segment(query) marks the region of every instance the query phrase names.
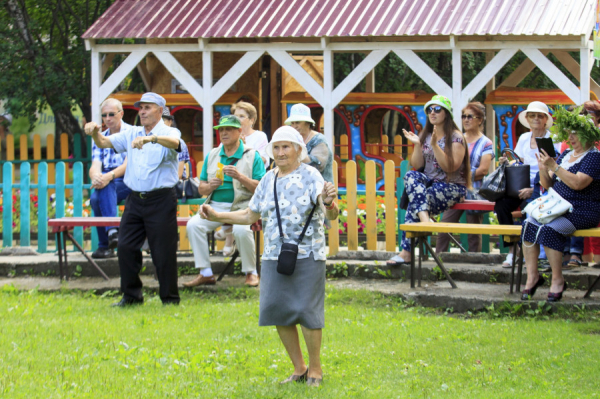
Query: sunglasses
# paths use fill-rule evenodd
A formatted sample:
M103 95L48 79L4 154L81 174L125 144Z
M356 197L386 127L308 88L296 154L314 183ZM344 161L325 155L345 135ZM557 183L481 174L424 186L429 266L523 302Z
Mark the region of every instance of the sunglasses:
M107 113L101 114L102 119L103 118L109 117L113 117L117 114L115 113L114 113L110 112L112 113Z
M534 113L528 112L526 115L527 118L534 119L542 119L546 117L547 115L543 113Z
M460 117L464 120L480 119L479 118L479 117L472 115L464 114Z
M443 108L441 106L437 105L438 106L431 106L426 109L426 113L429 114L430 114L433 112L437 114L441 112Z

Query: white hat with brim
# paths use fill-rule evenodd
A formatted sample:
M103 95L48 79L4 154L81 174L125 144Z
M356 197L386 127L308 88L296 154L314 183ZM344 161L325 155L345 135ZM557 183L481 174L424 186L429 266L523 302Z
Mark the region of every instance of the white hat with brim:
M546 129L549 129L553 124L553 119L546 104L542 102L538 101L534 101L528 105L526 110L522 111L519 115L519 121L524 127L531 128L527 120L527 112L545 113L548 117L546 121Z
M266 148L266 153L271 159L275 159L273 153L273 143L280 142L289 142L297 144L301 147L300 160L304 159L308 156L308 152L306 146L302 137L299 132L295 129L289 126L282 126L275 131L270 142L269 143Z
M284 124L289 125L293 122L302 122L302 121L311 123L314 125L316 125L315 121L312 119L309 107L305 105L300 103L301 104L296 104L292 106L290 112L290 116L285 120Z

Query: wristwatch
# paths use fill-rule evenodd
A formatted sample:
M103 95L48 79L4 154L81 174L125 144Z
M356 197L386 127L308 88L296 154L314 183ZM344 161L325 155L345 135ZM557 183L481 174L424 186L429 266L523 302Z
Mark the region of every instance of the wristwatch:
M151 142L153 143L157 143L158 139L156 135L151 135Z

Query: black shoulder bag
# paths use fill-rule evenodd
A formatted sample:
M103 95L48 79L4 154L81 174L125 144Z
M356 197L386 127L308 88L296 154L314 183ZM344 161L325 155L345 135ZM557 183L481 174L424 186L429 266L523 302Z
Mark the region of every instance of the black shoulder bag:
M294 273L298 252L298 245L302 241L316 208L318 204L315 204L308 217L303 230L298 239L298 244L292 243L284 243L283 241L284 237L278 203L277 189L276 189L278 173L277 175L276 173L274 183L274 198L275 204L280 237L282 243L277 265L277 272L281 274L289 276Z

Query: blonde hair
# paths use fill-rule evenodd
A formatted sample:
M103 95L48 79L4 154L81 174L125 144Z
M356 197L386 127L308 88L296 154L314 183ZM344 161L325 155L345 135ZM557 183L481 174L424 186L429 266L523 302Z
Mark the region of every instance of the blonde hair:
M116 107L119 112L122 111L123 111L122 103L118 100L113 98L108 98L102 102L100 109L101 109L108 105L110 106L111 105Z
M257 111L255 107L250 103L242 101L241 101L232 105L230 109L231 114L234 114L237 109L240 109L246 112L250 120L256 121L257 119Z

